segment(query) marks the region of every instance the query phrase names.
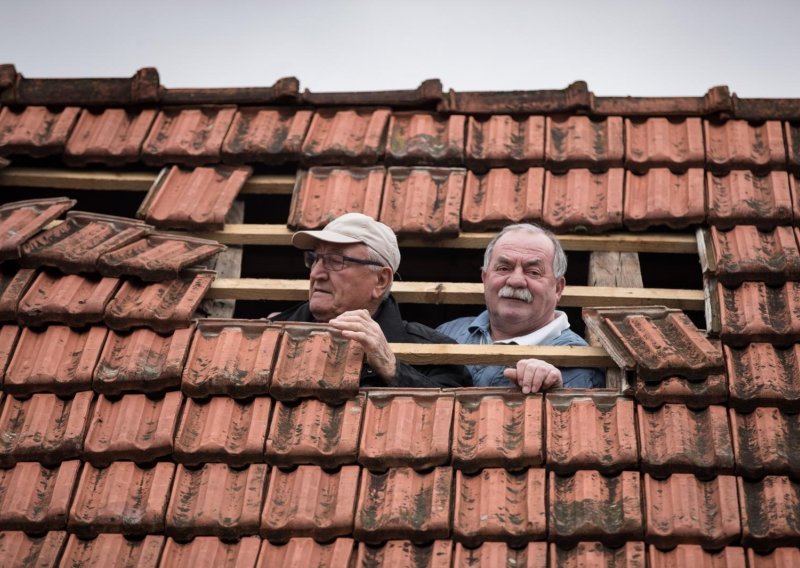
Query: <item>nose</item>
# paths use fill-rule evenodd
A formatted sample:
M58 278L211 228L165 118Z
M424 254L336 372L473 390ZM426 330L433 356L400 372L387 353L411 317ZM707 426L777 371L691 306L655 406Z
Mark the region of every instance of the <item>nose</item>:
M327 276L327 271L324 266L324 263L321 258L317 258L310 270L310 277L315 280L320 278L320 276Z
M523 288L527 287L522 267L518 266L508 275L506 284L515 288Z

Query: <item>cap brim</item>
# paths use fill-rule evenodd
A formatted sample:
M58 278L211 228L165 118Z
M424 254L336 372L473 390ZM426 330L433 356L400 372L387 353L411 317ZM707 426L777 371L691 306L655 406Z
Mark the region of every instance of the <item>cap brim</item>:
M311 250L315 248L319 241L337 244L352 244L362 242L357 239L343 235L337 232L322 230L316 231L300 231L294 234L291 241L293 246L302 250Z

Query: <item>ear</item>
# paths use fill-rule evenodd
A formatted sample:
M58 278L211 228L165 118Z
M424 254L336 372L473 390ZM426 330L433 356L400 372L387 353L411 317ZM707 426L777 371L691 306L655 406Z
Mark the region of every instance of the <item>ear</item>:
M376 278L375 284L372 291L372 299L378 299L383 297L383 296L390 287L393 281L393 273L391 267L382 267L380 270L375 272Z
M561 301L560 300L564 290L566 282L565 278L563 276L557 280L556 285L556 289L557 303Z
M486 279L486 271L483 269L481 269L481 280L485 285Z

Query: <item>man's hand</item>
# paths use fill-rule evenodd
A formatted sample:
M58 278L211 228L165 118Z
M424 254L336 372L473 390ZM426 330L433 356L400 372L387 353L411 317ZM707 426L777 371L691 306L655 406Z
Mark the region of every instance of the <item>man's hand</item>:
M383 380L387 385L391 385L396 373L396 359L380 327L371 317L367 310L362 309L345 312L328 322L331 326L340 331L343 337L357 341L362 347L365 353L368 364Z
M532 358L519 360L516 367L511 367L504 370L504 376L518 385L524 394L534 393L560 387L563 385L561 373L559 369L544 361Z

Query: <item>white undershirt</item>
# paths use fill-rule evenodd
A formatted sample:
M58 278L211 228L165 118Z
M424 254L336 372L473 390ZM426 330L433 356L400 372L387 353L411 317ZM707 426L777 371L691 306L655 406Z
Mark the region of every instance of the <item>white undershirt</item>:
M553 340L559 336L570 327L566 313L562 311L557 310L553 313L557 316L549 323L541 328L530 333L522 336L501 340L493 341L494 344L503 344L534 345L538 345Z

